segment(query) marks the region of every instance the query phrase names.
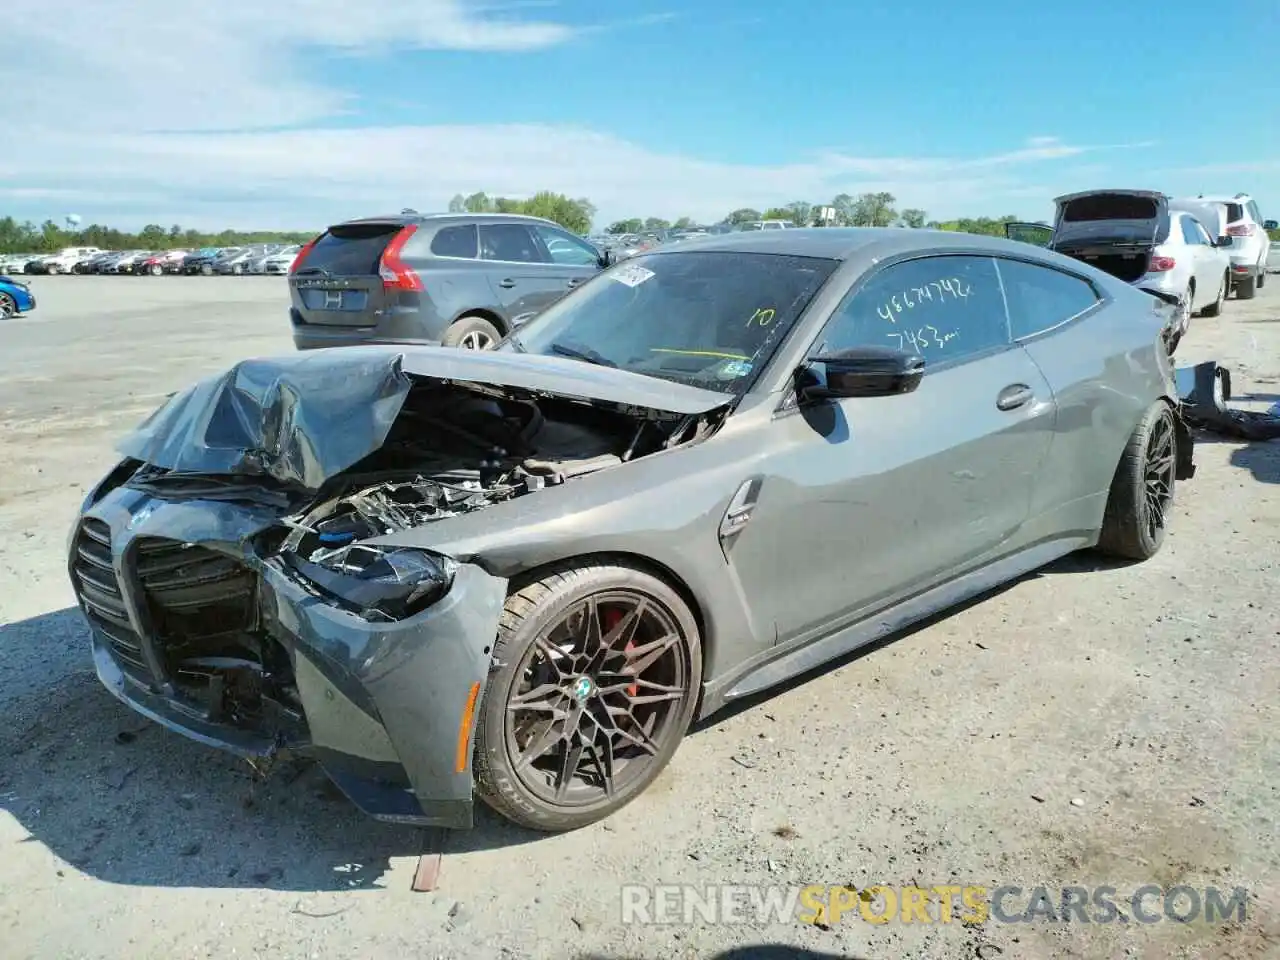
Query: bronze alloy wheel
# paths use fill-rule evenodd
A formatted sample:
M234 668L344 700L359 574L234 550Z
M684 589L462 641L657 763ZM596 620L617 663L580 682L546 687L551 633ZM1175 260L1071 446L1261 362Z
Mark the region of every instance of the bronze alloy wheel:
M519 679L508 700L505 739L515 775L529 792L555 806L582 806L623 793L646 773L646 767L663 753L667 740L684 735L679 725L689 691L690 648L677 621L654 600L638 592L623 590L595 594L571 607L555 625L531 644L518 670Z

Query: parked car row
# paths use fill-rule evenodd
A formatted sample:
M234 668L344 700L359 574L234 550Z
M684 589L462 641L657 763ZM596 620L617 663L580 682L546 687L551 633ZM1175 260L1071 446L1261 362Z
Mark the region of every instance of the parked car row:
M259 244L244 246L200 249L195 251L181 250L142 250L108 251L95 247L67 247L55 254L14 254L0 257L0 274L52 275L61 274L126 274L156 276L167 274L208 275L274 274L285 275L301 245Z
M1042 246L1087 263L1175 306L1176 316L1170 339L1171 351L1185 333L1193 315L1216 316L1231 292L1239 299L1250 299L1265 285L1272 246L1267 231L1276 228L1276 221L1264 220L1251 196L1176 198L1152 190L1094 190L1057 197L1054 224L1011 223L1006 226L1007 237Z

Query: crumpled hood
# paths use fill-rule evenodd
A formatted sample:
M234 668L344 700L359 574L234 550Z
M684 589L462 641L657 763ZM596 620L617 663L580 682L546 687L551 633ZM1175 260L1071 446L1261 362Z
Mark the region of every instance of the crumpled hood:
M380 448L399 414L415 378L484 386L520 396L549 395L610 402L676 415L702 414L731 403L733 396L566 358L498 351L468 351L451 347L340 347L243 361L174 395L117 446L122 455L177 473L265 476L312 491Z

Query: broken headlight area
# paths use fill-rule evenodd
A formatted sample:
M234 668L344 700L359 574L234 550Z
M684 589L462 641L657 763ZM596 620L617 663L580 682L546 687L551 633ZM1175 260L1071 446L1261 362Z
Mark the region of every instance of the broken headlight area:
M447 594L452 585L458 565L452 559L426 550L358 544L353 544L332 550L320 549L310 560L295 556L289 561L294 570L316 588L343 606L367 620L388 622L402 620L421 612Z

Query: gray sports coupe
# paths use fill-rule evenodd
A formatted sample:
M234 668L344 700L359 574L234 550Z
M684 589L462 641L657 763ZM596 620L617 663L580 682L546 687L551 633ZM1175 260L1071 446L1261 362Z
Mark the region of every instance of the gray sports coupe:
M1195 471L1162 333L1167 318L1158 301L1074 259L1003 239L919 230L820 229L728 234L653 249L602 272L488 352L432 347L346 347L243 362L172 397L120 445L124 459L87 497L70 537L69 566L103 684L138 712L200 741L254 758L305 750L361 809L385 821L470 827L474 794L520 825L562 831L598 820L638 796L668 762L692 721L1084 547L1142 560L1160 549L1176 482Z

